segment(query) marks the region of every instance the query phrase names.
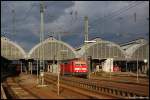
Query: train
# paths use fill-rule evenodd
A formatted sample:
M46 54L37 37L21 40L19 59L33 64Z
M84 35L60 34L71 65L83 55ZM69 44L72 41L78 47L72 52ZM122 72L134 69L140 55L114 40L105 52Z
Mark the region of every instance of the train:
M113 67L113 72L121 72L121 68L119 66L115 65Z
M70 59L72 60L68 60L64 62L60 63L60 75L65 75L78 76L82 76L86 77L88 73L88 66L85 60L79 59Z

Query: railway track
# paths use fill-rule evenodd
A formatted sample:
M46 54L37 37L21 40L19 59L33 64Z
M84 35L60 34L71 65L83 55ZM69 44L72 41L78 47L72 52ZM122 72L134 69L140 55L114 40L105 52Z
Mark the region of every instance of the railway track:
M134 97L141 98L148 98L149 96L149 91L148 93L144 91L145 92L137 90L133 89L131 89L131 87L133 88L133 84L132 86L127 84L118 83L110 82L106 84L106 82L99 82L95 80L91 80L80 78L70 77L66 77L62 76L64 77L60 77L60 83L62 84L66 84L66 85L75 87L81 89L87 90L92 92L93 93L101 94L109 96L116 98L130 98ZM56 75L46 74L45 77L48 80L55 80L53 81L57 82L57 77ZM141 90L142 90L143 87L141 85ZM136 86L139 87L139 86L140 85Z
M111 84L112 86L112 83L115 87L115 85L119 87L117 88L121 88L124 86L120 87L118 86L123 85L125 86L123 87L127 87L125 89L133 88L137 86L139 88L143 89L144 88L148 88L149 87L149 83L141 83L143 82L137 83L136 81L134 82L126 81L128 82L124 81L116 80L110 79L112 80L108 79L110 78L106 79L92 78L91 79L87 79L90 81L95 82L99 82L97 83L107 85L105 83ZM76 79L80 80L81 78L77 77L71 77L72 79ZM82 81L83 80L88 80L86 79L82 78ZM149 92L147 91L142 91L145 92Z
M93 82L97 84L101 85L105 87L116 88L125 90L131 92L138 94L142 96L149 96L149 90L148 87L149 89L149 84L138 83L134 82L136 83L130 82L116 81L110 80L106 80L92 79L87 79L89 80L86 79L84 80L90 83L91 82ZM81 78L74 77L72 77L70 78L75 79L80 80L80 79ZM83 80L85 79L81 79L82 80Z
M116 82L106 81L88 79L73 77L60 76L60 91L61 95L59 96L63 96L65 98L79 98L84 99L82 98L91 99L106 99L119 99L128 98L126 99L135 98L143 98L147 99L149 98L149 94L146 93L144 88L146 87L138 84L135 86L132 84L129 85L129 84ZM18 99L38 99L42 98L41 95L36 94L36 92L34 92L31 90L24 87L20 83L18 79L14 77L10 78L7 79L4 86L5 89L3 90L7 90L6 93L7 98ZM45 79L46 83L54 84L53 86L55 94L57 91L57 75L46 73L45 74ZM130 89L134 87L138 87L139 88L132 89ZM43 94L47 92L43 90ZM36 91L41 91L39 90L34 90ZM67 96L69 95L73 97L71 97ZM36 77L35 75L34 77ZM49 98L51 98L50 96ZM140 90L142 91L139 91Z
M2 83L1 85L1 99L7 99L6 95L3 88Z
M74 92L76 97L77 98L81 98L82 99L86 97L86 99L113 99L111 98L116 99L118 98L112 96L101 93L101 95L99 92L99 94L95 92L94 93L90 91L88 91L85 89L78 87L76 87L72 85L66 83L65 80L61 80L60 83L61 81L60 87L60 91L63 90L67 90L67 94L70 92ZM50 77L48 76L49 77L45 76L45 79L46 83L51 84L55 84L53 85L57 86L57 78L53 77L54 76ZM57 89L57 87L55 88ZM57 90L55 91L57 92Z
M18 81L13 77L11 77L7 79L3 86L4 86L4 89L6 93L7 98L12 99L38 99L41 98L27 90L19 84L18 85Z
M136 84L141 85L149 86L149 81L148 77L139 77L139 82L137 82L137 76L118 76L114 75L116 76L111 76L111 81L119 83L135 84L138 85ZM110 77L109 76L105 77L107 76L94 76L90 79L105 81L110 81Z

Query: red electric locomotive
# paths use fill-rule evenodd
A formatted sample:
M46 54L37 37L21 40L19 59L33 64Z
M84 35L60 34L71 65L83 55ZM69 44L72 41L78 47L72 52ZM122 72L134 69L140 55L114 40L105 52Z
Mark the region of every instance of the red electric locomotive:
M74 60L70 60L60 64L61 67L60 72L61 75L66 75L81 76L87 76L88 71L88 67L86 63L86 61L79 59L72 59Z

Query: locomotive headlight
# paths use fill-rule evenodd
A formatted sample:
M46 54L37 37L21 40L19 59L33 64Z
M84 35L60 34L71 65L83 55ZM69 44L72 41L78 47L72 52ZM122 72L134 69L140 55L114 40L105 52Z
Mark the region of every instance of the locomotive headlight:
M79 68L75 68L75 70L79 70Z
M82 68L82 70L86 70L86 68Z

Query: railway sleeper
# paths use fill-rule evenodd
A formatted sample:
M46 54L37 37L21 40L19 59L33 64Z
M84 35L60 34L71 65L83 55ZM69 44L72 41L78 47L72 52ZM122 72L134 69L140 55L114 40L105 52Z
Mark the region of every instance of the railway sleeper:
M111 94L111 89L108 89L108 93Z
M106 88L106 92L109 93L109 88Z
M93 90L92 87L92 85L89 85L89 89L92 90Z
M104 91L102 86L101 88L100 86L100 92L103 92Z
M88 84L87 83L87 88L90 89L90 85Z
M85 88L89 90L91 90L96 92L100 92L103 93L101 92L105 93L110 94L114 96L124 97L128 96L126 91L119 90L115 89L106 88L102 87L101 88L97 86L94 86L90 84L83 84L79 83L81 84L76 86L80 87ZM133 96L133 93L130 93L129 96ZM134 95L137 96L139 95Z
M127 92L123 91L122 94L123 97L126 97L127 96Z
M106 93L117 96L125 97L129 96L127 97L140 96L139 94L131 93L127 92L129 91L119 90L121 89L117 90L119 89L108 88L102 87L97 84L96 85L93 83L89 83L89 81L85 80L84 82L81 80L77 79L72 81L73 80L69 79L62 77L63 78L61 79L66 81L62 83L68 83L68 85L71 85L77 87L83 88L94 91L104 93ZM87 84L88 83L90 84Z

